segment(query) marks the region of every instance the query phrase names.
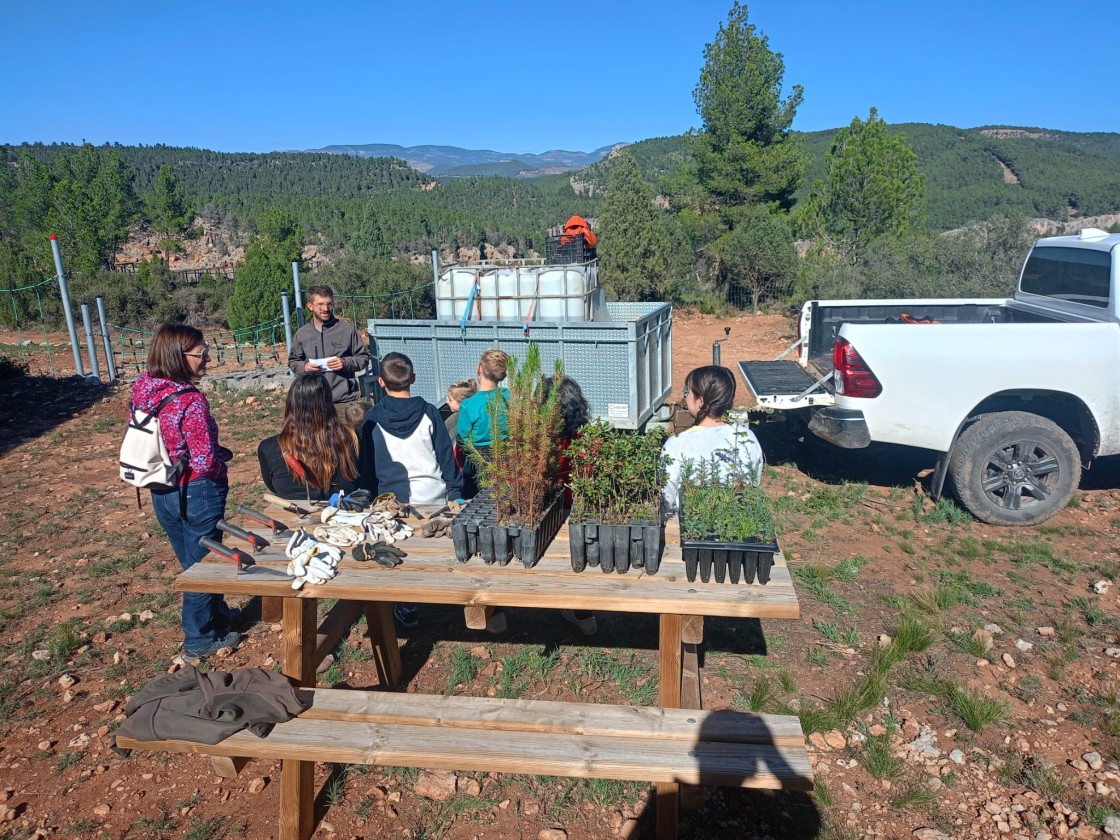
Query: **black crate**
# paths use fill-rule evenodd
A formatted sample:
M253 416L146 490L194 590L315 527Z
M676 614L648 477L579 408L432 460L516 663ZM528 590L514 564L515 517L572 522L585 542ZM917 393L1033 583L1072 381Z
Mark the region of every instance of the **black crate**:
M546 264L576 264L588 262L596 259L596 250L587 244L584 234L572 234L549 235L546 240Z
M480 554L488 565L496 563L505 567L515 555L527 569L536 564L558 532L564 516L563 494L558 492L547 506L537 527L532 529L514 525L498 525L496 508L489 491L484 489L455 516L450 530L456 556L459 562L466 562L476 554Z
M649 522L634 522L626 524L606 525L593 521L576 523L569 520L569 538L572 567L574 571L581 572L588 566L599 566L603 572L627 573L632 567L644 570L646 574L656 574L664 551L665 535L665 526Z

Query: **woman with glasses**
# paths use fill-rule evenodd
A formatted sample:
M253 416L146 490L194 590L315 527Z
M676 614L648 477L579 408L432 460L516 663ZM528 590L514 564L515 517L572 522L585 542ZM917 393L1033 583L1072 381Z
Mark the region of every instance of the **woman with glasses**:
M152 491L152 507L184 571L206 556L207 550L198 544L201 537L222 540L216 523L223 518L228 490L227 463L232 457L231 451L219 445L218 429L205 396L196 387L205 373L210 358L206 342L198 328L179 324L163 324L156 332L147 357L146 371L135 381L132 391L132 407L146 413L154 413L165 398L170 398L159 411L159 428L171 460L184 464L177 488ZM184 592L182 605L183 649L180 660L191 665L223 648L235 648L241 637L233 628L237 615L226 604L222 595Z

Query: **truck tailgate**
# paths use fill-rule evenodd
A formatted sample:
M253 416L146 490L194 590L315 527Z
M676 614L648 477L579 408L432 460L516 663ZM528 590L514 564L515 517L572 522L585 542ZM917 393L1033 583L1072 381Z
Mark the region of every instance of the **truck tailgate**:
M831 375L825 375L822 382L794 359L774 361L739 361L739 369L747 386L754 395L757 403L761 407L792 409L813 406L832 405L834 401L831 392Z

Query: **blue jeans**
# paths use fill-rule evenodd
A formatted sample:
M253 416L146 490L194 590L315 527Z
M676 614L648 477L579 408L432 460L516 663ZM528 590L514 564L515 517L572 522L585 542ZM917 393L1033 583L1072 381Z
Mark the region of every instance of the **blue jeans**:
M186 570L206 556L208 550L199 544L199 538L206 537L221 541L222 535L216 524L224 515L228 485L204 478L197 478L189 482L186 489L186 520L180 516L180 490L152 491L153 508L157 519L165 531L182 568ZM188 652L198 651L229 631L230 613L222 595L202 593L183 593L182 605L183 646Z

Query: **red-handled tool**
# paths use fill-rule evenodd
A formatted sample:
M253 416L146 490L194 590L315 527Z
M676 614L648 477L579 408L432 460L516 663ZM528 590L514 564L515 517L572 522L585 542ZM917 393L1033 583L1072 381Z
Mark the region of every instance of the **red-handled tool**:
M271 528L275 537L282 539L289 539L294 535L293 531L283 524L261 512L243 505L238 505L238 512L239 514L267 526Z
M270 541L255 533L240 528L227 522L224 519L217 522L217 528L220 530L246 542L253 548L254 552L259 552L271 545Z
M240 549L230 547L208 537L202 537L199 541L200 545L224 557L236 561L238 570L237 578L241 579L246 578L267 579L279 581L293 581L295 577L282 570L257 565L253 557Z

